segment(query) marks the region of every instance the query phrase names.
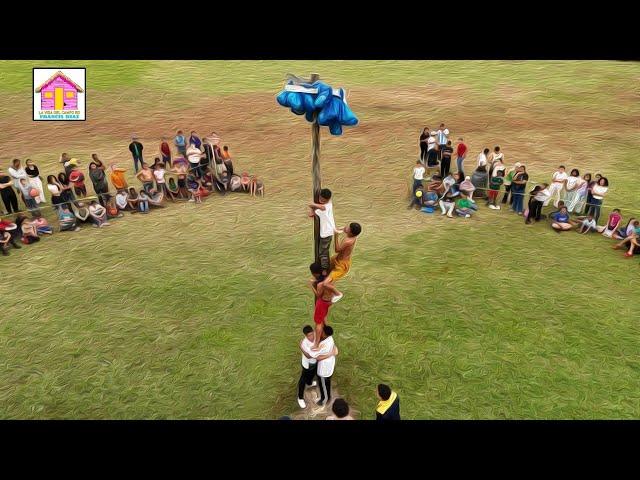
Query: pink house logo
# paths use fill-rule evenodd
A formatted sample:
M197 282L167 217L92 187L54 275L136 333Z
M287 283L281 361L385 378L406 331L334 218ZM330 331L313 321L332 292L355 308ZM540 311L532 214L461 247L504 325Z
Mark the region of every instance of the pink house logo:
M86 119L85 102L85 68L57 69L40 69L34 68L34 120L46 120L69 121Z

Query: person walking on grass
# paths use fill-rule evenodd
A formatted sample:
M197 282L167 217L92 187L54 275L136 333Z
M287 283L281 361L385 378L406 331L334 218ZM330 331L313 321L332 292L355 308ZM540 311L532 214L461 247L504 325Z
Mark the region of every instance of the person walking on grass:
M396 392L392 391L388 385L382 384L377 385L377 396L379 400L376 410L376 421L395 421L400 420L400 404L399 397Z
M138 163L142 164L143 160L143 145L139 142L137 137L133 135L131 144L129 145L129 149L132 155L134 167L136 174L139 170Z

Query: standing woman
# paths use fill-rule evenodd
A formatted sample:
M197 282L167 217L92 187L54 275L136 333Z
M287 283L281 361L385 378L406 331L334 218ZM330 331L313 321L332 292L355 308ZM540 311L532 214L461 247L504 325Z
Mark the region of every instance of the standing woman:
M427 158L428 144L429 132L429 128L425 127L419 139L420 153L420 160L422 164L426 166Z
M573 212L578 200L579 194L579 190L580 186L583 182L579 175L579 169L572 169L569 176L566 180L565 187L566 191L565 204L569 212Z
M170 147L166 140L166 137L161 137L160 151L165 168L170 168L171 166L171 152Z
M20 184L20 179L27 179L28 177L25 170L21 167L21 163L19 159L14 159L12 162L12 167L9 168L8 171L9 174L13 180L15 188L21 193Z
M55 176L56 175L49 175L47 178L47 186L52 198L52 203L54 207L57 207L63 203L62 196L62 187ZM69 209L70 207L68 204L67 206Z
M65 173L61 172L57 178L61 188L61 193L62 203L66 203L71 209L71 203L75 200L75 196L72 189L73 188L70 181Z
M46 203L46 200L43 188L42 180L39 176L39 170L32 160L28 159L26 161L26 166L25 170L29 178L29 182L32 186L38 190L39 194L35 199L37 203Z
M18 202L16 194L13 188L14 183L9 175L7 175L0 167L0 194L6 210L8 214L14 213L18 213Z
M584 211L584 214L587 215L592 205L592 188L596 185L597 185L599 181L602 176L598 173L596 173L595 176L594 180L590 180L587 191L586 203Z
M574 205L568 203L568 208L569 212L583 212L585 209L585 205L587 201L588 193L589 186L591 182L591 173L586 173L583 177L581 181L576 188L576 197Z
M513 195L511 194L512 184L512 180L517 170L520 166L520 162L516 162L513 167L507 170L505 176L503 184L505 185L505 192L504 196L502 200L502 204L506 204L513 205Z
M110 195L108 195L108 188L109 188L104 166L96 154L92 154L93 161L89 164L89 175L99 202L102 206L106 206L110 199Z
M521 165L517 170L512 180L511 190L513 198L513 209L518 215L522 215L524 210L524 199L527 182L529 178L524 165Z
M597 224L599 219L601 207L603 202L604 197L608 191L608 180L605 176L599 179L597 184L592 187L592 203L591 207L589 211L593 216L593 217Z

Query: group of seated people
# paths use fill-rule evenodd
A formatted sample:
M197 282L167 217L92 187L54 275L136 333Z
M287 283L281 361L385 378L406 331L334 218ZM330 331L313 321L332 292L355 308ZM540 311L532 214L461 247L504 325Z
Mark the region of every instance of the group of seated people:
M427 213L433 213L436 207L439 207L442 215L452 218L454 212L457 216L469 218L476 212L478 208L476 203L473 199L473 191L475 190L468 177L464 179L460 172L456 172L447 176L443 179L440 174L434 174L429 180L429 182L425 187L422 182L414 184L414 191L412 201L408 208L417 208Z
M167 165L165 154L162 161L157 157L151 167L143 161L136 177L143 185L138 189L129 185L125 177L126 170L113 163L107 170L96 154L92 155L88 170L88 176L93 185L96 196L92 199L87 197L84 173L80 170L78 160L63 153L59 159L65 170L57 175L48 175L46 184L51 196L51 202L59 224L59 231L79 231L83 222L98 228L111 225L108 220L124 216L125 211L148 214L151 207L162 207L165 200L185 199L191 202L201 203L203 198L215 191L223 195L229 192L246 192L254 196L258 194L264 196L264 185L261 180L245 172L240 175L233 173L233 164L227 145L223 152L213 156L215 162L204 162L195 167L179 154ZM26 187L24 192L18 192L27 208L27 213L17 208L17 198L13 202L17 215L13 221L7 218L0 220L0 245L3 255L8 255L10 246L21 248L19 243L30 244L38 241L41 235L52 234L54 230L42 214L42 204L46 203L43 192L37 202L31 200L37 192L29 192ZM3 200L13 192L13 183L2 178ZM109 181L116 192L109 191ZM19 161L13 161L16 168L20 167Z

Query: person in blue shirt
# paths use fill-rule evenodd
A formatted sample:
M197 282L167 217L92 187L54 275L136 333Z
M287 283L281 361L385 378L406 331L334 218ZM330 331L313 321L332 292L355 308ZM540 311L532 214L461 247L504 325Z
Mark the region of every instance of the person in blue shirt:
M181 155L186 156L186 139L182 131L183 130L178 130L176 136L174 140L174 142L178 151Z
M557 212L551 215L552 221L551 227L557 232L559 233L562 231L567 231L572 229L574 223L571 221L570 216L566 207L562 207L559 212Z

